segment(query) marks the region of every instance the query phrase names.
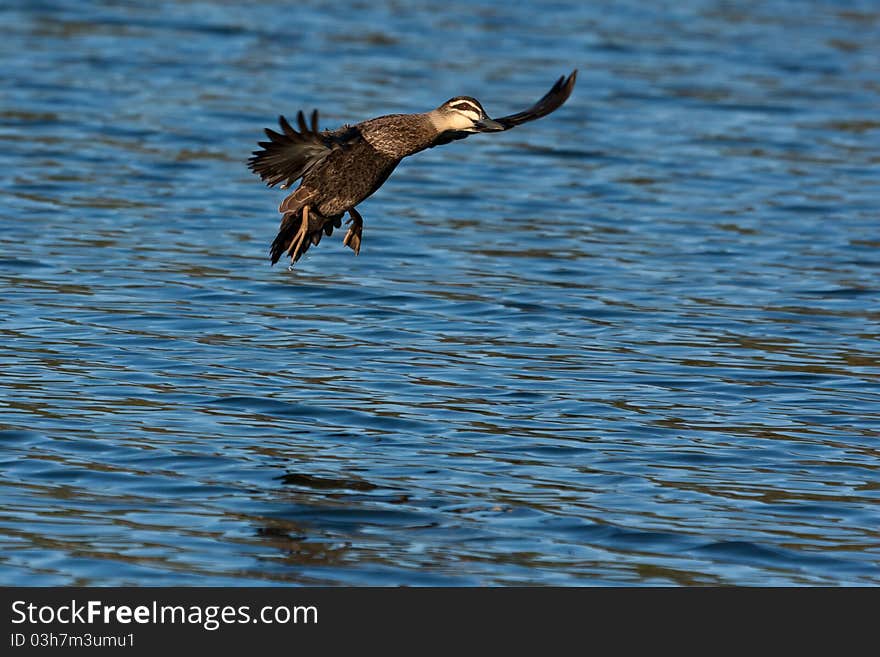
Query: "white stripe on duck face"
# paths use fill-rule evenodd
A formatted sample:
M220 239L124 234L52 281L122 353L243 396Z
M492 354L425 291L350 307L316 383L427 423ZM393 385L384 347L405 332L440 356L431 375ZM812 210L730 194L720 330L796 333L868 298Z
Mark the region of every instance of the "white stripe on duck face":
M468 119L471 123L478 121L481 117L480 113L472 109L455 109L456 113L462 115Z
M480 119L484 113L480 105L475 102L465 98L458 98L447 102L446 107L452 110L458 111L470 117L475 121Z

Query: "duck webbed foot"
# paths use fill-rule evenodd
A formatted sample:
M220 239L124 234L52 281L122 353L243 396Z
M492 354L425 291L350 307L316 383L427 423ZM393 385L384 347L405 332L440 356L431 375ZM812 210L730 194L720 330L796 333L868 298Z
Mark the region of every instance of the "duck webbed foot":
M313 211L311 215L312 224L308 237L313 245L317 246L324 235L330 236L333 232L334 228L339 228L341 225L342 214L329 217L318 217L318 223L315 223L315 212Z
M317 246L324 235L332 235L334 228L341 227L343 214L326 217L320 214L309 206L304 206L301 212L299 226L289 244L288 253L291 259L290 269L303 256L310 246Z
M292 240L288 252L291 259L291 267L305 252L309 247L310 243L307 238L309 233L309 206L307 205L302 208L299 228Z
M344 239L343 243L354 251L355 255L359 254L362 239L363 219L359 212L353 208L349 210L350 219L345 224L351 224Z

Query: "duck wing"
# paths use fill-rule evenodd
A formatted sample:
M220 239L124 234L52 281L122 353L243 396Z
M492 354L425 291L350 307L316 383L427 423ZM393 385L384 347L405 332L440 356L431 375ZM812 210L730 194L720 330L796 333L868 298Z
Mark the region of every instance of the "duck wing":
M521 124L541 118L551 113L560 107L569 97L576 83L577 70L575 70L567 77L561 76L547 93L531 107L523 111L493 120L503 126L505 130L512 128Z
M302 110L297 115L298 130L291 125L283 115L278 117L282 133L266 128L265 132L270 141L257 142L261 150L254 151L252 157L248 159L248 167L269 185L273 186L283 181L282 188L287 188L304 175L316 164L327 156L332 150L343 147L353 142L360 136L358 131L354 128L347 126L334 131L318 131L318 111L314 110L311 115L311 125L307 124Z
M547 93L531 107L523 111L493 120L503 127L492 131L505 131L518 125L544 117L559 108L569 97L576 83L577 69L568 76L561 76ZM441 133L431 144L431 148L449 143L453 141L466 138L476 133L472 131L460 130L448 130Z

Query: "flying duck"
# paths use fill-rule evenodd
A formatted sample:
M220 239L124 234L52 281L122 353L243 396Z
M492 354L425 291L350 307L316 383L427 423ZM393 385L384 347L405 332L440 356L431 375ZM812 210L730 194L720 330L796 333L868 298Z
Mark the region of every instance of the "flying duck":
M260 147L248 161L249 168L271 187L279 183L284 190L301 178L300 186L284 199L279 208L282 218L279 231L269 250L273 266L285 252L291 257L291 266L313 245L318 245L323 235L331 236L334 228L340 228L344 213L349 213L348 230L343 242L358 255L362 242L363 218L354 207L379 189L403 158L426 149L463 139L476 132L500 132L547 115L559 108L569 97L576 81L576 69L568 77L562 76L538 102L524 111L497 119L490 119L477 99L466 96L454 97L427 113L385 115L334 130L318 130L318 110L312 112L309 126L302 111L298 112L296 130L283 115L278 118L282 133L265 128L269 141L257 142Z

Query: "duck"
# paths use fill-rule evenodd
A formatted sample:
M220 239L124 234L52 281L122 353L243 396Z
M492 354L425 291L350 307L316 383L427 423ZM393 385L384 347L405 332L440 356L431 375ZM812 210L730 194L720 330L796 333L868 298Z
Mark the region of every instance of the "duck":
M490 118L479 101L471 96L455 96L429 112L384 115L333 130L319 130L317 109L313 110L308 122L302 110L296 114L296 128L282 115L278 117L280 132L266 128L267 141L258 141L259 147L248 160L248 168L270 187L280 184L280 189L289 189L299 180L297 188L283 199L279 207L282 217L278 232L269 250L272 266L286 253L290 258L290 268L313 246L342 226L342 219L348 212L347 231L342 243L358 255L362 245L364 221L356 207L380 188L403 159L422 151L466 138L474 134L502 132L553 113L568 99L575 85L577 73L576 68L570 75L560 77L543 97L526 110L499 118Z

